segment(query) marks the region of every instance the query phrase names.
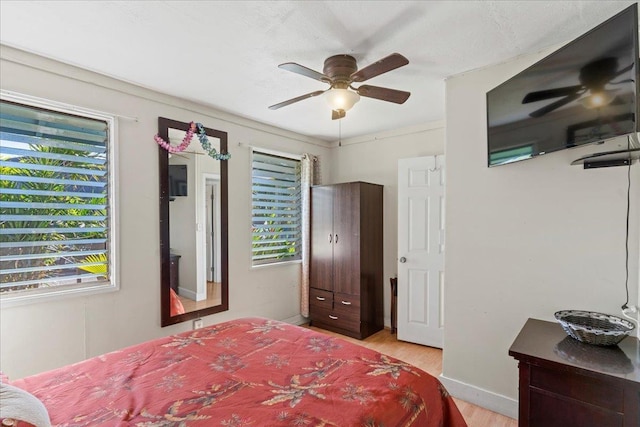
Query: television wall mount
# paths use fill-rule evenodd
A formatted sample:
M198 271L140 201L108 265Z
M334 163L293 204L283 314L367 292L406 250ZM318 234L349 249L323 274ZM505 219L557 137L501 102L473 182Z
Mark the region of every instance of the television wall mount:
M606 167L621 166L627 166L633 164L636 160L640 159L640 148L633 148L621 150L609 151L587 155L579 158L572 162L571 165L583 165L584 169L590 169Z

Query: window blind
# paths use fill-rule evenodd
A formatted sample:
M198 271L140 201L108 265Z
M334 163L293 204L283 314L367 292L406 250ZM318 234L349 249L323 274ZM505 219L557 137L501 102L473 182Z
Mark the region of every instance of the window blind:
M512 162L527 159L532 157L533 149L533 145L526 145L528 146L518 147L490 153L490 165L500 164Z
M103 121L2 100L0 104L0 292L7 292L109 280L108 223L109 210L108 197L108 156L109 124Z
M254 151L252 165L252 259L254 265L300 259L301 226L300 161L269 154Z

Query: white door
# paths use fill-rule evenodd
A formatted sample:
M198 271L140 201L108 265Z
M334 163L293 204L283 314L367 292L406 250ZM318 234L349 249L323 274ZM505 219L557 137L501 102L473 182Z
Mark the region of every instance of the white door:
M398 305L397 317L398 339L434 347L442 348L443 342L444 227L444 199L445 193L444 156L430 156L410 159L400 159L398 165Z

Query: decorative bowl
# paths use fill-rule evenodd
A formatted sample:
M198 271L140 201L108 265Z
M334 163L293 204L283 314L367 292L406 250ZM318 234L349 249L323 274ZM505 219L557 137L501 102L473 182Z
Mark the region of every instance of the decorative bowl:
M575 310L563 310L555 313L554 315L566 333L571 337L581 342L594 345L605 346L611 346L616 345L626 337L635 327L633 323L627 320L611 315L595 312Z

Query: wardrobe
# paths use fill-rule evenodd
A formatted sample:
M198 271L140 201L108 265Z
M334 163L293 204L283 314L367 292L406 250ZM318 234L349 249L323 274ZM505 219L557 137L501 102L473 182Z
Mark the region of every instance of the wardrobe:
M381 185L362 182L352 182L339 184L316 186L311 187L311 240L309 309L311 325L363 340L383 328L383 190Z

